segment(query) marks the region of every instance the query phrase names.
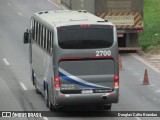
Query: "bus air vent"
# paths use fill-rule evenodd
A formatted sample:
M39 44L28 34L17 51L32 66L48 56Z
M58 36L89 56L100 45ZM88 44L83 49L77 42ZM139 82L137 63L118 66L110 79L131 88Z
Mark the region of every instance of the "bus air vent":
M78 12L88 13L87 12L86 10L78 10Z
M43 14L43 12L39 12L39 14Z
M105 20L103 21L96 21L99 22L107 22Z

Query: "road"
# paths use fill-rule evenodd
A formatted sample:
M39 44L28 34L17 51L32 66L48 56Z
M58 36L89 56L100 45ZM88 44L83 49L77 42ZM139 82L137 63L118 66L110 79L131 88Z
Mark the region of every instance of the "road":
M47 0L0 0L0 111L48 111L45 105L43 96L35 93L35 90L31 83L30 78L29 56L29 52L28 45L23 45L23 33L29 25L31 15L35 12L46 10L44 11L59 9L58 5L52 3ZM120 99L118 104L113 105L112 111L160 111L160 76L159 72L152 68L153 67L148 66L146 62L135 54L123 54L122 56L123 68L125 69L120 71ZM127 118L115 117L107 118L105 112L100 113L95 111L90 112L86 112L78 113L76 112L66 113L70 116L74 114L74 117L60 117L67 115L63 113L52 113L57 117L47 118L24 118L25 120L29 119L30 120L34 119L43 120L63 120L61 119L70 120L88 120L93 119L97 120L97 117L92 117L92 115L99 114L103 116L98 118L100 120L108 119L115 120L150 120L150 118L138 117ZM142 85L144 72L145 68L148 70L150 85L146 86ZM8 120L8 118L0 118L0 120ZM151 118L154 120L158 120L160 118Z

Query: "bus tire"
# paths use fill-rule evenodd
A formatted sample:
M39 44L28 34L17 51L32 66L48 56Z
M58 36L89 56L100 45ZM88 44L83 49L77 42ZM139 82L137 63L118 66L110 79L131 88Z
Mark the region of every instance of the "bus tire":
M48 92L48 88L45 88L44 92L44 96L45 102L47 107L49 107L49 97Z
M50 101L49 99L49 102L48 107L50 111L55 111L53 109L53 105Z
M33 85L35 85L34 72L32 68L31 78Z
M34 82L35 86L34 84L35 88L37 94L41 94L41 93L37 87L36 83L37 85L36 80L34 80Z
M57 106L53 105L49 100L49 110L54 112L58 112L58 110L59 110Z

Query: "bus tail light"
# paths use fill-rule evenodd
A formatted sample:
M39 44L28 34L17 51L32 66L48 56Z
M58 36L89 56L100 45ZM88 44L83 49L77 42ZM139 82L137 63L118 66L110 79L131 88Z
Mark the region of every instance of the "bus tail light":
M114 75L114 84L115 88L119 87L119 75Z
M135 33L139 33L144 31L143 30L134 30Z
M119 86L119 82L114 82L114 86L116 87Z
M55 84L55 88L60 88L60 84Z
M119 75L114 75L114 80L116 80L114 81L119 80Z
M54 84L55 88L60 88L60 78L59 77L55 77L54 80Z

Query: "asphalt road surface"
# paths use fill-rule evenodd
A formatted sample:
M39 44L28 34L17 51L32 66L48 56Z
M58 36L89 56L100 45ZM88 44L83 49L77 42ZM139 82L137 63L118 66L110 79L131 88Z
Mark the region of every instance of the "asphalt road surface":
M45 105L43 96L35 93L35 90L31 83L30 78L29 56L29 52L28 45L23 45L23 34L25 29L29 27L30 18L34 12L42 11L45 10L45 11L59 9L57 5L50 1L46 0L0 0L0 111L48 111ZM134 54L123 54L122 56L123 68L125 69L120 71L120 99L118 104L114 104L110 113L111 115L113 111L160 111L160 72L150 66L142 59L138 55ZM68 112L56 113L51 113L56 117L32 118L20 118L18 119L31 120L79 120L127 120L148 120L152 119L155 120L159 120L159 118L139 117L129 117L131 118L123 117L106 117L108 113L106 112L91 111L73 112ZM148 70L149 78L150 85L146 86L142 85L143 81L144 71L146 69ZM0 118L0 120L8 120L9 118ZM12 120L17 120L17 118L10 118ZM96 115L102 117L92 117Z

